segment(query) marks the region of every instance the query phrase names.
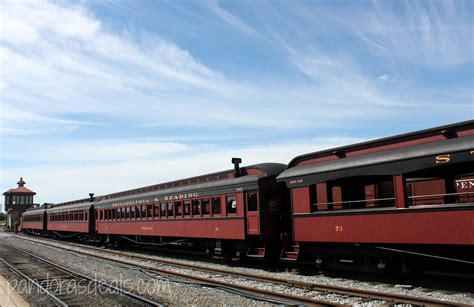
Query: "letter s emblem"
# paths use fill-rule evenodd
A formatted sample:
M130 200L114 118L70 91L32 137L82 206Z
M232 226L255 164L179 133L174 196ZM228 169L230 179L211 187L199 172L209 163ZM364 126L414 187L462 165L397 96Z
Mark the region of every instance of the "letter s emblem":
M447 155L442 155L436 156L436 163L439 164L450 162L451 156L450 158L450 154L445 154Z

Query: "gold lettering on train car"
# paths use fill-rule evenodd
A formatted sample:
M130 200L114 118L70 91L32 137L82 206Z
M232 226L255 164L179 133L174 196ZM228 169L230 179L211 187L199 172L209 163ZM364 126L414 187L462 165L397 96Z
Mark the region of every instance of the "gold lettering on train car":
M447 155L442 155L436 156L436 163L439 164L450 162L451 158L450 154L445 154Z
M342 232L343 231L343 227L340 225L336 225L335 227L335 231L338 232Z
M164 199L165 201L172 200L178 200L190 198L197 197L198 195L198 193L196 192L191 192L193 193L188 193L173 195L165 196Z

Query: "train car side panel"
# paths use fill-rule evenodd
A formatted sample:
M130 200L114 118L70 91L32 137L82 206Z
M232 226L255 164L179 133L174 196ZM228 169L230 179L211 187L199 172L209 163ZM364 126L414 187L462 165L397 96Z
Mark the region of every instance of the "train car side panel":
M474 235L469 230L473 228L474 214L474 206L470 206L470 210L450 208L441 211L409 212L405 213L398 209L397 213L377 214L354 214L326 216L301 216L294 219L295 235L295 240L299 242L326 242L349 243L375 243L404 244L449 244L470 245L474 244Z

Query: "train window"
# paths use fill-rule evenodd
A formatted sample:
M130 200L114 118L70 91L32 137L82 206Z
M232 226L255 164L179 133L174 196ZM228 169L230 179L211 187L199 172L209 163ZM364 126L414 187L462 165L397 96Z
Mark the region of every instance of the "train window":
M187 201L184 201L184 215L190 215L190 210L191 202L189 200L185 200Z
M88 213L86 210L85 215L85 221L88 221Z
M176 201L175 204L176 212L176 216L182 216L182 202L180 201Z
M141 206L141 218L144 219L148 216L147 215L146 205L142 205L144 206Z
M200 200L196 199L193 199L192 202L192 212L193 216L196 216L200 215Z
M154 217L156 218L160 216L160 208L158 203L153 205Z
M165 203L161 203L160 206L160 216L162 217L166 217L166 205Z
M112 217L111 218L115 220L116 218L116 213L117 209L115 208L113 208L112 211Z
M247 209L249 212L253 212L258 211L258 204L257 197L257 193L248 193L247 196Z
M235 214L237 211L237 206L236 197L235 195L233 196L226 196L226 209L228 214Z
M149 219L153 217L153 205L148 205L146 206L147 210L147 218L149 218Z
M210 214L210 203L209 198L203 198L202 200L201 198L201 203L202 213L207 215Z
M168 202L167 205L167 216L169 217L173 217L174 215L173 205L175 205L171 202Z
M132 208L130 207L126 207L125 216L126 219L130 219L131 215L131 212Z
M212 211L213 215L216 214L221 214L221 198L219 197L213 197L212 200Z

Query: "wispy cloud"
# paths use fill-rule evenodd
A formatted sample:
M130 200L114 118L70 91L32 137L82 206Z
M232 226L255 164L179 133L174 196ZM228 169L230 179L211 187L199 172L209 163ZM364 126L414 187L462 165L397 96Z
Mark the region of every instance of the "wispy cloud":
M398 57L413 64L442 67L472 62L474 49L472 42L473 33L472 18L472 2L468 1L405 1L403 6L394 3L379 1L372 1L376 10L359 15L359 26L353 28L354 33L363 40L376 48L375 52L380 52L384 54Z

